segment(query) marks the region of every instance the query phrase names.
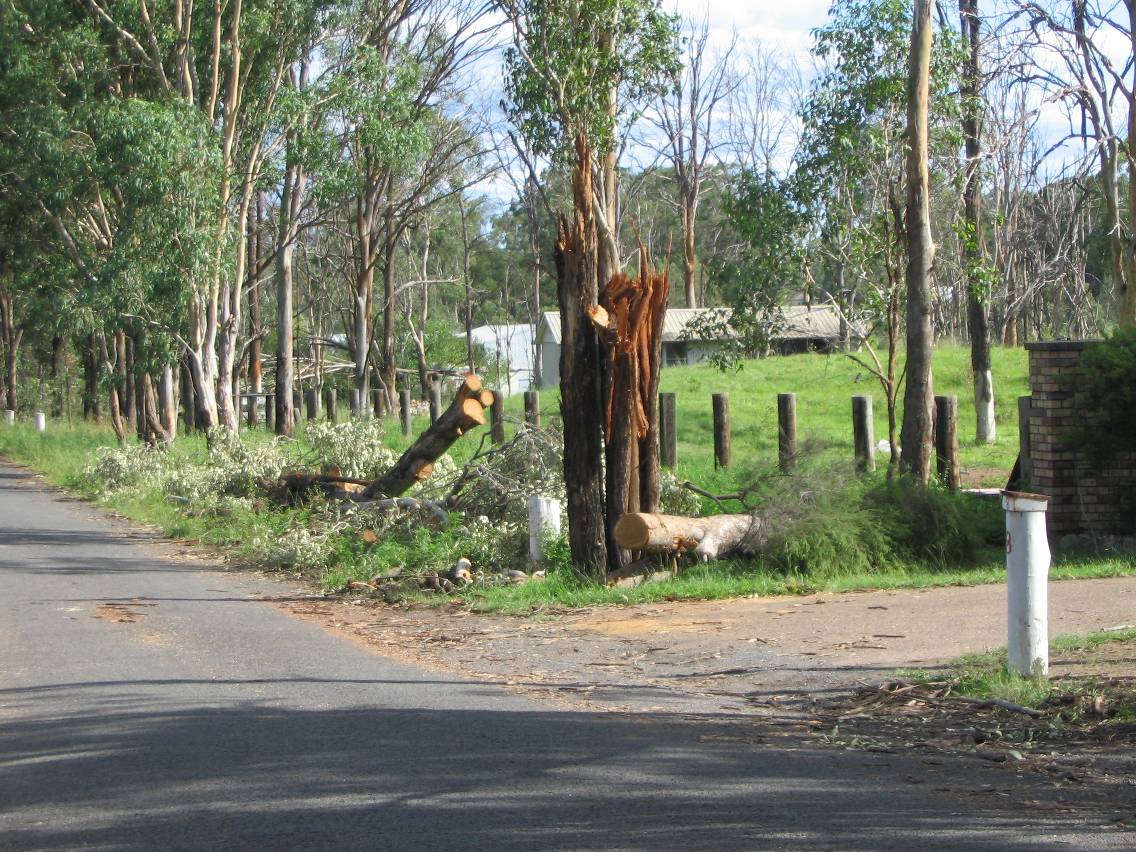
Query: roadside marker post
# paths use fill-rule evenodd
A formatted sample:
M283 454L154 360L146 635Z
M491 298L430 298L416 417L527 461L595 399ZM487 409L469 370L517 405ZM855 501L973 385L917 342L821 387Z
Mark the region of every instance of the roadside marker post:
M558 536L561 531L561 505L558 499L533 495L528 498L529 532L529 558L535 562L543 562L545 558L545 546L548 539Z
M1048 635L1047 588L1050 557L1046 528L1047 496L1003 490L1003 507L1006 513L1006 544L1008 619L1008 669L1023 676L1045 677L1048 673Z

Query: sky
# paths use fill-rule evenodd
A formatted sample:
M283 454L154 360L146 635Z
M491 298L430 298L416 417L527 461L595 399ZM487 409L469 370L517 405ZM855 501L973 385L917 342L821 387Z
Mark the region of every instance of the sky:
M825 22L832 0L674 0L670 7L685 18L696 20L708 15L713 37L719 43L728 43L735 28L741 38L756 38L763 42L806 55L811 45L810 31Z

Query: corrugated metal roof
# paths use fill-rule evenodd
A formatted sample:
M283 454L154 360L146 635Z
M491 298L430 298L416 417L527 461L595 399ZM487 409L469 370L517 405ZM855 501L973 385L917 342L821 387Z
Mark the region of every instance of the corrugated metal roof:
M840 334L840 321L836 310L830 306L819 306L793 305L782 308L784 323L774 336L778 339L822 338L836 340ZM673 341L687 339L696 340L705 338L684 335L687 327L694 319L716 314L728 320L730 313L727 308L670 308L665 315L663 329L663 341ZM561 343L560 311L545 311L537 339L546 342Z

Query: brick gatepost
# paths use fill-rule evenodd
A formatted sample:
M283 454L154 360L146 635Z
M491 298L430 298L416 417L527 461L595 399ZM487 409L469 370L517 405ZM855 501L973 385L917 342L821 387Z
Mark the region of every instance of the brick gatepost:
M1093 415L1078 408L1073 373L1085 349L1100 341L1047 341L1027 343L1031 396L1028 408L1022 411L1022 427L1028 429L1022 440L1024 469L1028 478L1023 487L1050 496L1046 524L1051 536L1078 533L1129 535L1136 531L1136 423L1132 426L1132 448L1118 453L1098 467L1091 464L1084 449L1076 445L1075 427Z

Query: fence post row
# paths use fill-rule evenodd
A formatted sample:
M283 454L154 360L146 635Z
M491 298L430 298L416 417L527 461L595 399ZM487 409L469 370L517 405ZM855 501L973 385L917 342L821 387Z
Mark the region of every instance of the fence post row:
M495 390L492 403L490 408L491 422L491 441L495 444L500 444L504 442L505 438L503 402L503 394Z
M540 424L539 391L524 391L524 415L526 423L534 427L539 428Z
M403 434L409 436L411 433L411 392L407 388L399 391L401 426Z
M713 424L715 467L728 468L730 464L731 446L731 436L729 416L729 402L728 395L723 393L712 394Z
M778 425L778 451L779 467L782 473L790 473L795 465L797 454L797 435L796 398L794 393L779 393L777 399Z
M676 395L672 393L659 393L659 400L660 465L667 467L675 467L677 463L677 424Z
M1032 471L1030 425L1032 410L1032 396L1020 396L1018 400L1019 436L1019 474L1021 487L1024 489L1028 487L1031 480Z
M859 395L852 398L854 453L857 472L863 473L870 473L876 470L875 455L873 401L871 396Z
M935 396L935 428L936 470L939 478L952 492L960 489L960 479L959 446L957 430L958 396L950 396Z
M429 412L431 424L434 423L440 415L442 407L441 404L441 385L439 381L435 381L430 384L429 391Z

